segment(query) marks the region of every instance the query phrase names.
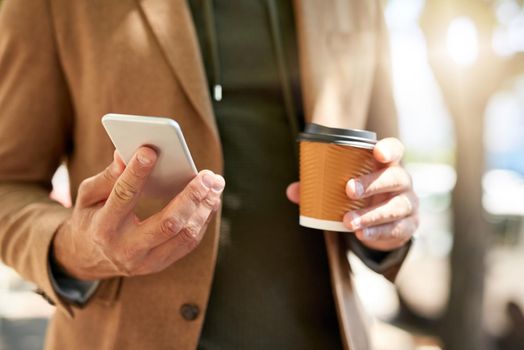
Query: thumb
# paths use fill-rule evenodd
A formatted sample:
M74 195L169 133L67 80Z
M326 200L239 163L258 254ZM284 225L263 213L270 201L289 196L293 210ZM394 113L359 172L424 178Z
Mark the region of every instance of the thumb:
M294 182L289 185L286 190L286 194L288 199L292 202L296 204L299 204L300 198L300 183L298 182Z
M398 164L401 160L404 154L404 147L400 140L393 138L386 138L379 141L376 145L374 149L374 156L377 161L383 164Z

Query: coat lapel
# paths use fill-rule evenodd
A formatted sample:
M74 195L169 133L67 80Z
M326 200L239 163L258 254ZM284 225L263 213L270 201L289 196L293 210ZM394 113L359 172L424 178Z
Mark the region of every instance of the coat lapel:
M351 269L347 255L347 247L341 234L337 232L329 232L325 231L324 235L330 269L333 293L338 313L339 326L342 334L343 345L346 350L370 350L370 341L368 337L368 326L364 311L352 282L351 273Z
M179 81L189 100L197 112L214 132L218 136L217 130L209 93L202 59L194 26L189 8L185 0L175 0L171 1L161 0L136 0L160 46L175 75Z

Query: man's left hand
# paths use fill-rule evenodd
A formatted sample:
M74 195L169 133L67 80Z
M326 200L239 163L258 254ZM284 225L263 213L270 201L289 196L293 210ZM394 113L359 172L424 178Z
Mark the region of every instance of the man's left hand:
M377 142L373 153L376 160L383 165L379 170L348 181L346 185L346 192L349 198L354 199L369 198L369 207L348 212L344 216L343 221L346 227L355 233L356 237L366 246L373 249L384 251L389 251L399 248L409 241L418 227L418 199L413 190L411 177L399 163L404 153L404 147L398 139L392 138L387 138ZM299 204L299 181L287 186L287 197L293 202Z

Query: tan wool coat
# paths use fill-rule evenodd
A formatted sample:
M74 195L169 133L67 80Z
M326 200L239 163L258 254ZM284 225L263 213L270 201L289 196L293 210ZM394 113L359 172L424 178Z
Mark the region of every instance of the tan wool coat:
M145 276L104 280L86 306L77 307L60 298L52 288L48 268L49 249L56 230L71 214L71 210L49 200L50 180L59 163L66 161L74 201L80 181L101 171L112 159L113 148L100 123L100 117L109 112L174 117L181 126L198 168L222 172L222 154L205 75L191 14L185 0L4 0L0 8L0 259L38 286L46 298L55 304L58 310L51 320L46 341L46 349L195 349L205 316L217 251L219 216L211 223L201 244L190 254L160 273ZM377 131L379 137L396 135L396 123L388 69L385 30L380 0L294 0L306 120L334 127L365 128ZM342 234L325 232L325 239L343 343L347 349L365 349L369 347L364 324L350 278L350 267L346 257L348 245ZM399 267L398 263L378 271L393 279ZM151 206L139 209L144 213L160 209ZM189 306L197 312L190 317L184 311Z

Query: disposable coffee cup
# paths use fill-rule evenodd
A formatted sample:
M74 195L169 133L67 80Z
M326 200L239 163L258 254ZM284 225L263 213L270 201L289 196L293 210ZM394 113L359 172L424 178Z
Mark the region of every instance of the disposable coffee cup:
M301 226L331 231L349 232L350 231L342 222L344 214L349 211L366 207L368 203L368 199L353 200L348 197L345 190L347 182L349 179L373 172L379 166L373 156L373 150L377 140L376 133L364 130L331 128L312 123L307 125L304 132L300 134L298 140L300 144L300 217L299 222Z

